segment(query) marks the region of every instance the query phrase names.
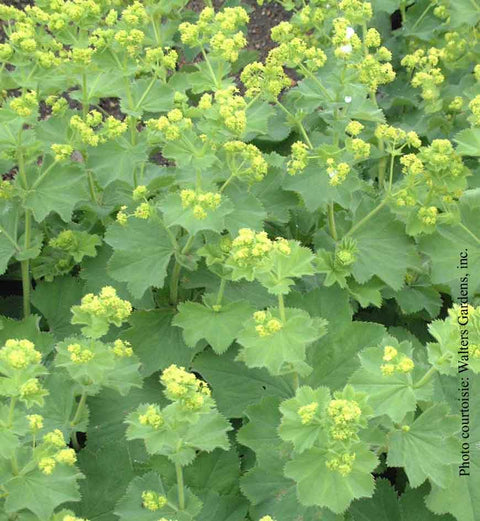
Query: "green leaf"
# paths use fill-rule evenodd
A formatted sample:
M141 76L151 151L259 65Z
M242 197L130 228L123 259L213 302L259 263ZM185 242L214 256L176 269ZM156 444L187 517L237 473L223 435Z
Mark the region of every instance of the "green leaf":
M308 248L300 245L299 241L289 241L290 253L286 254L274 249L270 254L271 263L268 264L268 269L257 272L256 278L267 288L269 292L276 295L289 293L290 286L294 284L294 278L299 278L308 275L313 275L315 272L313 265L314 255L312 251Z
M326 387L320 387L316 389L306 386L302 386L297 389L295 397L285 401L280 406L280 411L282 415L282 421L279 427L278 432L282 439L292 442L296 452L301 452L312 447L316 441L322 438L322 434L324 430L324 426L318 423L302 424L298 412L301 407L308 405L315 401L318 404L319 410L324 410L327 406L331 398L330 390Z
M249 369L242 363L235 361L236 352L233 348L224 354L219 356L207 351L200 354L194 360L193 369L202 375L212 387L212 394L217 404L219 411L229 418L240 418L248 405L258 402L265 396L271 396L283 398L289 397L291 392L290 386L284 378L271 377L265 369ZM224 385L227 380L228 385Z
M38 282L32 294L31 302L40 311L47 322L50 330L57 340L61 340L66 336L73 334L78 329L70 324L71 314L70 308L79 302L84 295L83 282L77 278L69 276L55 278L53 282L48 282L42 281Z
M178 307L178 313L173 319L172 324L183 329L183 336L186 344L190 347L195 347L199 340L204 339L209 343L214 351L218 354L224 353L235 339L242 328L242 324L251 316L253 309L250 304L244 301L239 301L230 303L223 304L220 310L216 311L209 306L193 302L187 302L181 303Z
M219 495L213 491L209 491L203 498L204 503L203 507L197 519L207 519L210 521L245 521L248 508L248 504L244 497L232 495L224 496Z
M145 308L149 309L153 307L153 300L151 292L147 290L141 298L133 298L128 289L126 282L120 282L114 279L108 274L107 269L108 262L112 256L113 252L112 248L108 245L104 243L99 249L96 257L83 260L79 275L81 279L85 281L85 293L99 293L103 287L108 286L115 287L118 296L124 300L130 300L132 304L135 308Z
M132 314L129 319L130 328L122 332L121 338L131 343L135 353L142 361L141 372L144 376L148 376L157 371L165 369L174 363L180 366L188 366L194 354L184 343L180 330L172 325L173 311L157 310L137 311Z
M49 521L50 517L58 506L68 501L78 501L80 497L77 480L83 477L76 468L64 465L58 465L50 475L46 475L37 469L25 475L20 475L13 478L3 485L8 495L5 502L5 511L8 513L13 513L21 511L25 509L31 511L42 521Z
M129 220L128 224L123 226L118 223L113 224L106 230L105 241L113 248L114 252L108 264L108 271L113 278L122 282L126 282L129 290L133 296L140 298L150 286L163 288L167 267L173 252L173 246L165 229L159 221L151 219L145 220L133 218Z
M0 275L5 273L7 269L10 260L17 250L14 239L17 220L17 213L11 205L7 204L2 204L0 211Z
M25 194L25 207L31 210L37 222L42 222L50 212L55 212L66 222L70 221L72 213L77 203L88 199L87 180L87 176L84 170L77 165L71 164L67 165L57 165L42 178L42 169L44 173L49 165L43 166L32 186Z
M467 128L462 130L456 135L454 139L457 144L456 152L463 156L471 156L476 157L480 156L480 129L476 128Z
M232 184L225 189L225 193L232 202L234 206L233 211L225 217L225 228L233 235L237 235L240 228L263 229L263 224L267 214L262 204L258 198L238 184Z
M420 251L426 254L430 261L430 267L431 283L436 284L449 284L455 294L458 292L459 262L459 252L468 250L468 258L469 266L476 266L480 261L480 238L477 230L480 216L479 194L474 194L474 197L465 197L461 199L460 204L461 223L457 225L438 225L436 233L421 238L419 242ZM469 290L473 295L480 287L480 277L477 271L469 270Z
M40 317L37 315L30 315L29 317L21 320L16 320L0 316L0 346L3 346L6 340L13 338L30 340L34 344L36 349L46 356L52 351L54 343L54 339L52 334L40 330Z
M401 422L407 413L414 411L418 400L430 399L433 385L429 384L419 388L415 388L412 379L419 380L426 371L422 368L415 367L413 374L396 371L392 374L383 375L381 367L385 364L384 355L384 346L388 345L392 346L398 350L398 355L392 362L392 364L400 360L402 356L412 357L411 343L407 341L399 343L393 337L382 340L381 345L374 347L369 347L360 353L361 368L354 373L349 380L356 390L366 392L369 397L369 403L374 409L376 415L388 414L395 422Z
M395 290L401 289L404 284L404 278L408 268L418 267L418 257L414 247L414 243L405 235L402 225L394 220L393 216L387 209L382 209L368 225L364 225L357 229L351 236L357 241L357 259L352 268L355 279L362 284L366 282L375 275ZM366 208L355 216L357 221L366 215Z
M132 106L127 102L126 95L122 96L121 105L121 110L126 114L137 117L141 117L143 113L155 113L166 112L173 108L174 91L172 87L162 82L158 78L155 82L149 79L138 79L131 84Z
M272 375L278 375L293 372L309 373L311 369L305 362L307 346L325 334L326 321L319 318L311 318L307 312L299 309L288 308L284 310L286 318L281 329L266 336L260 336L256 329L258 325L254 318L250 318L245 324L244 329L238 334L237 342L243 347L239 354L239 360L244 361L248 367L253 368L266 367ZM269 310L277 320L280 316L277 308L270 308Z
M131 480L138 474L140 466L137 462L145 457L145 451L140 443L127 443L125 439L119 438L115 442L100 448L91 450L88 444L79 454L78 464L86 479L81 483L80 490L82 497L81 503L76 507L77 515L90 519L94 519L98 521L116 521L117 519L113 512L115 505L124 493Z
M302 198L308 211L313 212L324 206L328 202L335 202L346 208L352 206L354 192L358 190L361 186L355 174L351 172L344 182L337 187L330 185L328 175L325 169L316 164L310 164L300 173L294 176L290 175L286 175L281 185L283 189L298 193Z
M413 519L407 518L403 520L401 512L397 493L387 480L383 479L376 479L375 493L372 498L366 499L361 499L353 502L349 510L353 517L353 521L413 521ZM424 505L422 510L426 511Z
M96 179L103 190L115 181L124 181L133 188L134 184L134 174L136 167L148 160L147 147L145 139L140 138L139 142L133 146L129 141L123 139L116 141L109 141L96 147L90 149L88 159L88 167L93 170ZM113 163L116 168L111 168Z
M379 462L375 454L361 446L355 449L356 456L351 473L346 476L341 476L339 472L328 469L326 465L327 455L324 450L317 448L312 448L294 457L285 467L285 475L297 481L297 492L300 502L307 506L319 506L326 507L336 513L341 513L347 509L353 499L364 497L369 497L373 494L375 483L371 473Z
M409 430L400 429L390 435L387 465L404 467L412 488L420 485L428 478L438 485L444 487L448 484L449 472L449 464L459 461L460 445L459 439L454 438L459 422L458 418L448 414L449 408L447 404L437 403L426 410L409 426Z
M203 230L212 230L219 233L223 231L225 227L225 217L232 212L234 208L232 203L226 197L222 197L220 205L214 210L206 209L207 215L205 219L199 219L194 216L192 207L184 208L179 194L171 194L159 205L164 214L165 226L170 227L176 225L180 225L188 231L190 235L194 235Z
M179 521L192 521L201 509L202 505L198 498L187 489L185 496L185 511L179 511L176 491L176 487L168 489L157 474L152 471L142 476L134 478L128 487L126 494L118 503L115 509L114 514L122 521L130 521L134 519L137 521L157 521L161 517L165 517L169 519L176 519ZM153 511L147 509L142 506L142 493L145 491L153 491L160 495L166 496L169 501L164 507Z

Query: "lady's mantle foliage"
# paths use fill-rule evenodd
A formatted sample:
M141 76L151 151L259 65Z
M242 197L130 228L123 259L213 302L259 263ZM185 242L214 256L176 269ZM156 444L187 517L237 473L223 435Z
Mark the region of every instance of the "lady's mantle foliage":
M423 519L474 521L480 518L478 429L470 428L467 460L458 435L467 420L480 414L470 395L480 369L479 245L480 69L476 45L480 12L474 1L391 2L280 0L289 18L271 29L272 47L261 60L247 40L252 6L238 5L189 11L186 0L39 0L23 9L1 5L0 84L0 201L0 272L7 285L21 280L22 295L1 300L0 337L0 509L8 518L30 521L142 520L147 521L249 521ZM457 307L460 250L468 252L468 306ZM462 392L462 425L455 393L459 366L471 386ZM397 467L395 489L380 476L390 467ZM462 461L470 477L457 475ZM402 26L393 30L390 21L399 18Z

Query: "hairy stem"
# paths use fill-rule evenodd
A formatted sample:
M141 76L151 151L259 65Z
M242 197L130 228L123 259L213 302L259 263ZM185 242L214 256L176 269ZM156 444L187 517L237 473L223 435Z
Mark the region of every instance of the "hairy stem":
M338 237L336 228L334 210L334 203L330 203L328 206L328 219L330 234L335 241L337 241Z
M184 482L183 479L183 470L181 466L177 462L175 465L177 481L178 495L178 500L179 510L184 510L185 508Z

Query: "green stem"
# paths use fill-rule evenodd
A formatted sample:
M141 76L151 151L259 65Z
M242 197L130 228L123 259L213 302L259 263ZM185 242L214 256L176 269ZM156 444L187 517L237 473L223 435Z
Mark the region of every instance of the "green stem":
M433 376L436 372L437 370L435 366L432 366L425 374L413 387L415 388L419 388L423 386L430 381Z
M23 295L23 309L25 318L29 316L31 311L30 304L30 292L31 288L30 273L30 259L25 260L21 261L22 285ZM31 225L31 214L30 210L26 209L25 212L25 225L24 246L24 250L26 251L30 248Z
M221 280L219 289L217 295L216 301L216 305L221 305L221 304L223 297L226 284L226 282L227 282L225 278L222 278Z
M393 181L393 172L395 155L393 153L391 156L390 164L389 179L389 183L388 188L389 192L391 192Z
M385 181L385 173L387 164L386 157L381 157L379 162L378 171L378 185L381 190L383 190ZM384 142L383 139L379 139L378 147L381 153L382 151L382 154L385 150Z
M402 0L400 4L400 8L401 18L402 26L405 22L406 18L406 1L404 0Z
M174 266L170 283L170 303L175 306L178 302L178 290L181 266L176 259ZM190 236L180 254L186 254L194 240L194 235Z
M202 46L201 52L206 64L210 74L214 83L215 88L218 89L219 87L218 81L214 71L209 60L204 48Z
M310 149L314 148L312 143L311 142L301 121L298 120L281 102L277 100L276 103L281 109L286 114L295 121L296 124L301 133Z
M462 223L459 223L459 226L467 233L479 244L480 244L480 239L467 227Z
M11 427L12 427L13 423L14 412L17 399L16 397L11 397L10 402L9 412L8 417L8 426Z
M222 193L229 184L235 177L235 174L231 174L228 179L224 182L222 186L220 187L219 192Z
M337 242L338 238L335 221L334 208L334 203L329 203L328 208L328 220L330 233L333 239Z
M75 427L79 421L87 400L87 394L84 390L81 395L75 414L70 424L72 426L70 427Z
M300 64L300 69L304 75L314 81L329 101L335 101L319 79L310 71L304 66L305 65Z
M385 197L377 206L358 222L345 234L345 237L349 237L351 235L356 231L375 215L377 213L381 210L386 203L387 201L387 197Z
M297 372L294 372L293 375L293 388L295 392L298 388L299 386L299 376Z
M430 2L429 4L420 16L416 21L412 28L412 32L415 30L418 25L422 22L424 18L430 10L435 4L434 2Z
M179 278L181 269L181 265L176 260L174 266L170 283L170 303L176 307L178 300L178 292Z
M82 75L82 107L83 119L85 120L88 113L89 106L88 105L88 99L87 80L87 76L85 72Z
M93 176L92 171L87 169L87 175L89 190L91 198L94 203L97 203L95 188Z
M178 495L178 500L179 510L184 510L185 508L184 484L183 477L183 470L181 466L177 462L175 465L177 481Z

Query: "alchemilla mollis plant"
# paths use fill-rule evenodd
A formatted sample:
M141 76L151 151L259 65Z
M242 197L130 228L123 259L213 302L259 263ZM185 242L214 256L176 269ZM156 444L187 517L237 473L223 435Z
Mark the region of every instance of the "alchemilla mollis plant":
M280 1L285 20L272 27L264 55L250 49L248 32L253 2L207 3L193 12L186 0L38 0L25 6L0 5L0 281L0 521L366 521L398 520L475 521L480 519L480 444L478 387L480 366L480 168L480 5L475 0L344 0Z

